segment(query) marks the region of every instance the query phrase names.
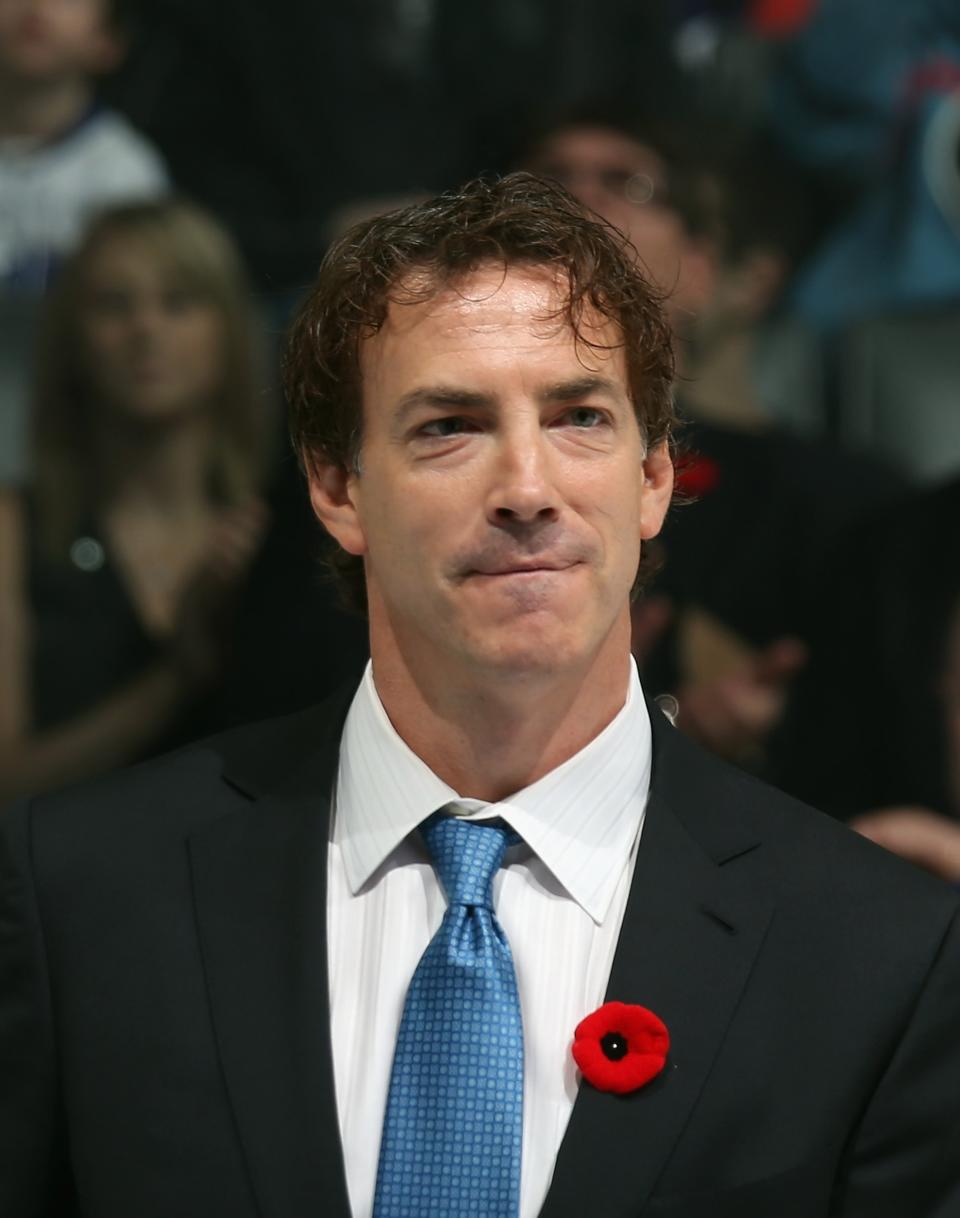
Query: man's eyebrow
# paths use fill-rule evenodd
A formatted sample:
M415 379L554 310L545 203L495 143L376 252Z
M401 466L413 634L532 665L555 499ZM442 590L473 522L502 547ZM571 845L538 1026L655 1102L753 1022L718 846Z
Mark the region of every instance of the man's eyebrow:
M395 417L396 423L401 424L417 408L478 410L493 406L496 400L495 395L451 385L438 384L418 387L403 395L398 402ZM537 392L540 402L551 404L573 402L597 393L620 400L626 396L624 386L613 380L599 375L590 374L548 384Z
M424 407L439 409L478 409L490 406L494 399L488 394L440 384L439 385L419 387L402 396L397 405L396 418L400 423L415 409Z
M615 381L599 375L586 375L581 377L560 381L547 386L538 392L538 397L543 401L549 403L561 403L574 401L595 394L600 394L622 400L626 395L624 386Z

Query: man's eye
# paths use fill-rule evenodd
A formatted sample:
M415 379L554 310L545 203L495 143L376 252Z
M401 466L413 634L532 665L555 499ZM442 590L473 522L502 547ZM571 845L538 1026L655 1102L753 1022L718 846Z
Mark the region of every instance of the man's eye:
M587 429L593 428L603 423L605 419L604 413L595 408L585 407L576 407L567 412L564 418L576 428Z
M468 425L466 420L460 417L452 416L435 419L421 426L418 430L418 434L435 438L447 438L464 433L467 429Z

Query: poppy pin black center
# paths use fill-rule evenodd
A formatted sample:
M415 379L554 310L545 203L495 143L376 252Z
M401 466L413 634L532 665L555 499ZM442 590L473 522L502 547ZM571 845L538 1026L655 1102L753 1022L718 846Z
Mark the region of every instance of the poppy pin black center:
M613 1031L603 1036L600 1043L602 1051L607 1058L613 1061L621 1060L628 1053L628 1044L627 1039L622 1033Z

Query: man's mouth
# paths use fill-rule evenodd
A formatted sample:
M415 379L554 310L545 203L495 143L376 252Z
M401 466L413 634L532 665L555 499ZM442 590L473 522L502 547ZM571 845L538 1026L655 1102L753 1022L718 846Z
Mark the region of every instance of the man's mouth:
M579 561L554 562L542 560L533 560L529 561L519 561L479 567L469 571L469 575L488 577L525 576L560 573L569 570L573 567L579 565Z

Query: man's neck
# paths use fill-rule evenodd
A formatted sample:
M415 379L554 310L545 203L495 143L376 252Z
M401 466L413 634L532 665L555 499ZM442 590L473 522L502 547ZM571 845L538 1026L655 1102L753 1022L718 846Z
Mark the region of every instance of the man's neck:
M14 138L40 142L52 140L78 122L92 103L93 93L89 83L83 77L70 77L59 81L40 84L0 78L0 138Z
M465 681L432 667L428 676L408 672L398 651L373 639L371 647L374 678L380 700L397 733L434 773L464 797L496 802L532 784L580 751L614 719L626 701L630 672L629 617L617 624L598 655L582 668L532 675L494 674Z

